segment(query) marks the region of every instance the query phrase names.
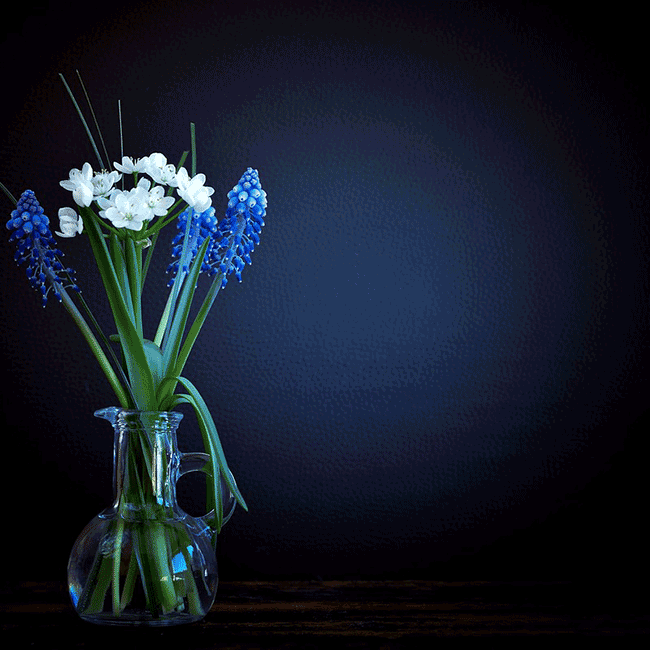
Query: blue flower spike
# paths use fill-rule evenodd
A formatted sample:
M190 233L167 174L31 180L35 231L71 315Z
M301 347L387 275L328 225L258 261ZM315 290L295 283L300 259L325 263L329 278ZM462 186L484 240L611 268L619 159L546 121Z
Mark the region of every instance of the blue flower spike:
M49 221L32 190L25 190L21 196L6 225L8 230L14 230L8 241L17 240L17 250L13 259L19 264L27 262L27 275L31 285L42 294L42 306L46 307L48 294L51 288L56 298L61 301L61 291L65 287L80 291L74 280L74 269L64 267L57 258L64 255L58 248L49 227ZM67 277L63 278L58 274L64 272Z
M178 258L166 270L174 275L167 285L172 285L180 267L186 274L196 253L207 237L211 238L200 270L207 272L210 277L221 271L224 275L221 287L225 287L227 283L227 276L233 272L241 283L241 273L246 264L252 264L250 255L260 240L259 236L262 227L267 205L266 192L262 189L259 179L258 171L249 167L238 183L228 194L228 205L225 216L217 226L213 207L200 214L190 207L179 216L177 226L179 231L172 243L172 256ZM181 260L182 246L189 220L190 226L187 260Z
M212 206L202 213L197 213L191 206L178 216L177 227L179 231L172 241L172 257L178 258L168 266L167 272L173 274L167 286L172 286L180 267L185 274L189 272L190 265L206 238L210 238L205 258L202 264L201 271L210 272L209 259L216 242L215 238L218 234L217 221L215 215L215 210ZM189 221L190 230L187 254L185 259L181 260L183 244Z
M228 206L225 217L219 226L222 237L218 251L218 260L214 258L214 263L218 263L219 269L224 275L222 283L222 289L227 284L227 275L234 271L236 277L241 282L241 273L246 263L250 265L251 261L250 255L255 247L260 241L259 235L266 215L267 196L260 183L258 171L249 167L240 179L238 184L228 193Z

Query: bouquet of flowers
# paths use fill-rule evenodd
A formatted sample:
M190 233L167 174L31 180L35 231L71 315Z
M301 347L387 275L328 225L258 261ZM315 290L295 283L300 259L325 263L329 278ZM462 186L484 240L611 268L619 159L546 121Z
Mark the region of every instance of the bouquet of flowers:
M213 188L206 186L206 175L196 172L196 151L194 125L190 124L190 151L184 151L176 167L160 152L138 159L122 155L112 172L100 155L94 139L69 86L60 75L92 143L101 171L95 173L88 162L69 172L69 178L59 184L71 193L78 212L69 207L59 209L60 230L55 232L60 238L88 237L114 318L116 332L106 337L85 300L72 269L62 263L62 254L50 229L50 222L32 190L25 190L17 201L1 183L0 187L16 205L6 225L16 246L15 261L26 264L29 281L41 294L44 307L51 293L63 304L84 337L123 409L151 412L168 412L183 402L194 408L211 466L207 505L215 510L215 530L220 531L223 520L222 480L243 508L248 509L229 471L211 413L196 387L182 374L188 357L219 291L225 287L232 272L240 282L241 274L259 240L268 204L256 170L249 167L228 194L225 215L219 220L212 205ZM173 222L178 230L172 244L168 298L155 333L146 339L142 315L147 306L142 292L160 231ZM210 276L211 282L193 321L188 320L200 273ZM191 172L182 166L191 150ZM133 187L124 189L124 178L132 178ZM176 392L179 384L185 392Z

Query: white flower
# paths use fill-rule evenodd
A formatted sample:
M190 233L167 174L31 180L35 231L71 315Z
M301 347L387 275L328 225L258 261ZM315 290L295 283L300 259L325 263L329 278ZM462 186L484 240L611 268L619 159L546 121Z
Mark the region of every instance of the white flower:
M111 207L115 207L114 203L114 199L117 194L121 193L121 190L113 189L108 197L100 197L96 200L101 209L102 208L99 212L99 215L104 218L106 218L105 212Z
M186 169L182 166L176 175L179 196L191 206L197 213L202 213L210 207L212 202L210 197L214 192L213 188L204 186L206 178L204 174L200 173L190 179Z
M210 196L210 194L215 191L211 188L202 188L202 191L197 194L195 198L195 203L193 207L197 213L201 213L207 210L211 207L212 203ZM213 192L209 192L210 189Z
M168 164L161 168L150 169L150 174L157 183L164 185L168 185L173 187L177 186L176 175L176 170L174 164Z
M172 164L168 164L162 169L161 176L160 183L175 187L177 186L176 173L176 167Z
M133 158L124 156L121 164L114 162L114 167L121 172L126 173L132 173L137 172L142 173L146 173L148 164L149 164L148 157L140 158L134 164Z
M149 163L146 172L153 178L155 182L160 184L176 186L176 171L174 165L168 164L165 156L160 153L152 153L148 158Z
M83 230L83 221L72 208L59 208L58 214L60 222L61 232L55 231L58 236L65 238L69 238L73 237L77 234L81 234Z
M151 183L148 179L143 178L139 180L137 187L142 188L147 194L144 200L147 206L151 211L151 219L154 216L165 216L172 205L175 202L173 197L164 197L164 188L161 186L157 186L150 190Z
M110 192L113 186L122 176L122 175L115 171L109 172L105 172L100 173L96 173L92 180L94 199L100 196L104 196Z
M174 165L168 164L165 156L160 153L152 153L148 158L148 166L145 172L153 178L156 183L175 186L176 182L176 173Z
M157 186L149 192L149 197L147 201L147 204L153 212L154 216L165 216L175 201L172 196L164 197L164 190L162 186Z
M148 192L151 186L151 181L148 179L143 177L141 178L140 178L136 187L141 188L144 192Z
M148 192L141 186L139 186L127 192L115 190L111 193L109 199L102 197L98 199L99 206L105 209L100 211L100 216L109 220L115 227L120 228L124 227L132 230L139 231L142 229L144 221L150 220L153 216L153 212L147 204Z
M154 173L161 171L163 167L167 164L167 159L163 154L159 153L152 153L148 158L148 163L146 173L153 177L155 180Z
M75 168L69 172L69 180L60 181L60 184L63 188L73 192L73 198L77 205L84 207L90 206L93 199L94 191L92 180L93 174L92 169L89 163L85 163L81 171Z
M176 185L180 190L185 188L189 185L190 179L187 170L182 166L178 171L176 175Z

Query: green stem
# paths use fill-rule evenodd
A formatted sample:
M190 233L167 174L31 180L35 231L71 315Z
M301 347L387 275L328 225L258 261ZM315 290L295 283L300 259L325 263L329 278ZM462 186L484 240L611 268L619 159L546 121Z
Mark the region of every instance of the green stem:
M9 199L13 202L14 206L17 205L17 201L15 198L4 184L0 182L0 189L6 194Z
M179 205L183 200L179 198L172 206L169 211L167 218L161 221L155 223L154 225L147 229L144 235L148 237L158 233L172 221L176 219L186 208L180 209L176 212L174 212Z
M93 325L99 334L110 353L129 394L128 396L116 375L109 361L85 320L68 294L60 283L56 282L56 288L61 296L63 304L79 328L100 365L115 393L121 406L125 408L131 408L135 403L128 381L108 341L83 297L79 292L78 297ZM16 206L17 201L6 187L0 181L0 187Z
M141 291L143 291L146 278L149 267L157 241L158 235L158 231L150 237L151 244L148 248L147 254L142 272L141 281ZM142 248L139 249L142 251Z
M157 410L155 400L155 391L152 374L148 364L144 348L144 342L134 325L130 297L126 299L112 258L97 222L98 218L88 207L81 210L84 223L113 314L123 350L131 386L135 399L135 407L141 410Z
M112 564L113 562L112 581L112 600L113 614L118 617L120 613L120 595L119 591L120 583L120 571L122 544L124 529L124 519L118 515L117 526L117 530L115 535Z
M82 293L78 293L78 298L93 326L98 333L105 347L109 352L122 382L128 392L130 400L130 405L126 408L133 408L136 402L129 383L123 368L114 351L108 339L99 325L88 305L83 297ZM119 341L119 337L115 340Z
M123 408L128 408L132 405L129 397L122 386L109 361L90 328L65 289L59 285L57 288L59 290L64 306L80 330L114 391L120 403Z
M195 123L190 123L191 147L192 157L191 170L191 174L193 178L196 174L196 150L195 127Z
M187 568L184 579L186 590L186 594L188 601L189 609L192 614L199 615L203 615L204 613L200 600L197 587L191 570L191 558L186 547L181 541L180 549L184 559Z
M137 560L134 552L132 549L127 573L122 593L120 604L120 609L124 610L130 602L132 598L135 585L135 581L137 576Z
M137 246L132 238L128 237L124 242L125 250L125 264L133 308L135 326L141 338L143 337L142 315L141 292L142 285L141 272L142 266L141 247Z
M71 90L62 74L58 73L76 109L80 119L86 131L88 137L94 150L100 165L100 169L104 169L107 167L103 162L98 150L94 139L78 104Z
M180 376L198 336L204 322L221 287L223 274L219 273L215 278L203 302L187 335L177 359L175 366L171 374L174 377ZM166 383L164 389L164 394L159 394L158 398L161 404L167 398L172 395L176 387L176 382L172 383Z
M122 247L123 245L115 235L109 236L110 248L110 254L119 288L123 297L130 316L131 322L136 324L133 298L131 288L131 284L129 276L129 270Z
M184 278L182 291L175 306L176 308L164 341L163 360L164 377L170 376L170 372L176 365L185 328L202 264L210 240L206 238L201 247L197 252L189 272ZM182 264L180 264L176 280L178 282Z
M157 331L155 336L154 343L160 347L161 347L163 338L166 330L170 315L172 306L173 298L173 290L169 295L165 308L161 317Z
M165 326L165 332L160 346L164 353L167 348L170 335L170 331L173 321L169 316L175 315L177 300L187 274L184 269L188 256L188 250L191 232L190 224L186 224L182 248L178 263L178 268L171 291L170 300L170 309Z
M77 607L81 614L95 614L103 611L106 593L111 583L111 579L112 573L109 559L98 550L95 556L92 567L85 585L79 599Z
M106 158L107 164L110 159L108 155L101 131L98 123L89 97L78 70L76 70L77 75L83 91L96 127L99 137L103 147Z

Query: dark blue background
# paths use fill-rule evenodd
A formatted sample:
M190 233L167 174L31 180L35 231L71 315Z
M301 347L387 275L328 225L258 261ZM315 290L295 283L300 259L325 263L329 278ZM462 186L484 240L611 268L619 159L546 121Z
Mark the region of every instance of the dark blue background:
M0 178L16 194L32 188L58 229L57 208L74 204L58 183L74 167L97 163L57 73L62 72L81 100L75 69L80 69L113 160L119 160L117 100L122 100L125 153L139 157L159 150L175 163L189 143L189 121L197 123L198 170L206 173L217 212L225 210L227 192L249 165L257 168L269 202L262 240L240 285L233 280L218 298L186 371L207 400L250 513L238 511L221 535L222 579L266 576L459 578L617 576L645 570L643 526L647 395L647 111L638 98L642 81L630 72L636 51L611 47L603 31L617 31L614 24L570 21L559 9L509 3L322 3L304 10L275 3L179 2L116 3L75 11L59 1L14 21L0 51L5 62ZM22 468L5 489L12 516L4 522L3 555L8 576L63 579L69 549L85 523L111 501L111 431L91 413L116 401L63 307L52 300L43 311L6 243L0 246L2 352L9 381L3 393L7 472ZM61 241L90 305L110 332L110 317L85 239ZM147 285L151 338L164 302L168 252L162 242ZM186 509L200 513L201 480L182 479L180 491ZM200 435L190 411L178 436L182 450L200 449ZM18 545L30 563L13 563Z

